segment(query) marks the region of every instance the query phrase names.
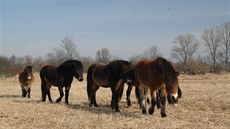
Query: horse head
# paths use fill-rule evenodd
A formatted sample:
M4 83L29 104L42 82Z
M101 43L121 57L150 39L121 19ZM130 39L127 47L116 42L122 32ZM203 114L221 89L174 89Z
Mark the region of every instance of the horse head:
M83 75L83 66L81 62L76 60L74 61L73 62L74 69L73 72L74 77L78 79L79 81L83 81L84 80Z
M174 72L171 76L168 76L168 79L165 80L169 80L165 83L166 85L166 90L168 95L167 96L167 97L169 104L173 104L177 102L179 97L180 97L178 93L182 93L180 92L179 91L179 84L178 77L179 73L178 72Z
M131 65L131 62L125 61L123 61L122 68L122 80L129 85L131 84L134 79L134 68L132 67L135 67Z
M24 73L25 73L27 77L26 77L29 81L32 77L32 66L26 66L24 69Z

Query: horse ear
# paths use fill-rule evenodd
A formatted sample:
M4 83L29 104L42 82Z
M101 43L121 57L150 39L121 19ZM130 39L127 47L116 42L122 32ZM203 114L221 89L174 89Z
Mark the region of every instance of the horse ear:
M176 76L179 76L179 72L177 70L176 72Z

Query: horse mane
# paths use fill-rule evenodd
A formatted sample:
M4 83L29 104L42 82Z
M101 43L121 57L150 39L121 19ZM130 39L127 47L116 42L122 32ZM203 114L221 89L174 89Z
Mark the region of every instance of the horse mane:
M162 57L158 57L153 61L156 62L157 62L159 66L160 67L163 74L164 74L165 78L171 80L170 82L174 80L175 80L175 79L177 76L177 72L171 63L164 58Z
M74 60L68 60L66 61L57 67L57 70L60 71L69 71L69 68L74 66L74 62L73 64Z
M113 60L115 61L111 61L108 65L108 67L109 67L115 71L119 69L120 70L122 70L121 66L125 66L124 65L126 66L131 64L130 63L129 61L121 60ZM120 67L117 67L118 66Z

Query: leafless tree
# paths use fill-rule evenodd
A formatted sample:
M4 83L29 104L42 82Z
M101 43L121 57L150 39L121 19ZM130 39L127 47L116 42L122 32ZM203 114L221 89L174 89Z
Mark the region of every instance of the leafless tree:
M45 64L46 64L43 58L44 57L38 56L40 57L36 57L34 60L33 65L33 69L34 71L38 71L38 73Z
M112 56L111 55L108 49L106 48L101 48L103 49L99 50L96 52L96 56L95 57L97 62L108 63Z
M156 47L158 46L152 45L151 47L144 51L143 56L144 57L148 59L152 59L152 60L156 58L157 56L161 56L161 55L158 48Z
M198 47L198 42L194 37L192 34L189 34L183 35L182 34L180 35L174 39L173 44L174 42L174 45L171 50L171 56L179 61L179 63L181 63L183 68L182 69L184 70L188 68L186 68L188 64L188 63L191 59L195 52L197 51Z
M62 60L77 59L81 56L80 55L77 49L77 47L74 43L73 38L67 37L65 37L61 42L60 46L62 47L60 48L58 48L54 49L56 53L56 56Z
M228 64L230 57L230 22L227 22L221 25L220 26L220 31L221 47L223 54L223 56L225 64L225 70L228 71Z
M205 29L202 33L201 39L202 38L204 40L204 44L208 51L208 56L211 60L213 69L215 72L217 69L216 70L217 66L217 62L220 57L219 55L219 51L221 43L220 35L219 31L220 32L218 27L213 27L215 28Z
M29 55L27 55L23 57L24 59L24 64L25 66L30 65L32 65L33 61L33 57Z

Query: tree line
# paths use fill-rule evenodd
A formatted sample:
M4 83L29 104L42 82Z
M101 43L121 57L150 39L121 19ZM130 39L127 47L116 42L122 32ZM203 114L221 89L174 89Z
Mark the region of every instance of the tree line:
M220 25L214 27L208 28L203 30L201 34L201 41L198 41L194 35L189 33L187 34L181 34L176 37L172 42L171 52L170 55L170 59L174 64L177 70L182 71L186 71L193 72L197 73L198 71L209 72L230 71L229 65L230 51L230 22L227 22ZM95 60L91 57L85 57L81 56L77 48L77 46L74 42L73 38L69 37L65 37L61 42L59 48L54 48L52 53L47 53L45 57L34 57L27 55L23 57L18 57L14 55L10 57L0 56L0 76L12 76L19 73L24 67L28 65L32 65L35 71L39 71L45 64L59 65L66 60L71 59L76 59L80 60L83 64L86 72L87 69L92 63L97 62L107 63L115 58L106 47L99 50L95 53ZM158 56L162 56L162 54L159 50L157 46L153 44L151 47L147 48L144 52L129 58L134 64L143 59L154 59ZM204 46L205 50L205 55L197 54L200 46Z

